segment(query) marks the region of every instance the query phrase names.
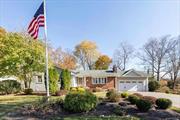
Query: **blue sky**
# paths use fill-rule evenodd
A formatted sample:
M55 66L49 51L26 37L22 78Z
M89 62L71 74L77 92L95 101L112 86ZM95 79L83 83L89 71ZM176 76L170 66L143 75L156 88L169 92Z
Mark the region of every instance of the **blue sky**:
M83 40L91 40L96 42L101 52L110 56L113 56L113 52L118 46L120 42L125 41L132 44L137 50L151 37L158 37L169 34L173 36L176 36L180 34L180 0L47 0L47 16L48 34L48 38L51 44L55 47L61 47L65 50L67 48L73 50L74 46ZM35 12L39 6L42 0L0 0L0 25L9 31L21 31L26 29L33 16Z

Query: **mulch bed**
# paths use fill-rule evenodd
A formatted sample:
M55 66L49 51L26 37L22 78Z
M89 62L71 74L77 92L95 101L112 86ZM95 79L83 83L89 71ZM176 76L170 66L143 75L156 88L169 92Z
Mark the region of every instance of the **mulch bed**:
M67 112L62 109L62 106L53 106L47 109L46 108L42 109L32 109L31 107L27 106L25 106L19 110L15 113L12 113L8 115L11 116L25 116L30 117L28 116L34 117L38 119L44 119L42 120L49 119L56 116L58 117L62 117L79 116L110 116L115 115L113 112L114 109L118 106L120 106L121 109L126 111L127 113L127 115L134 116L138 116L136 117L142 118L146 120L160 120L164 119L169 120L180 120L180 114L174 111L170 110L157 110L154 108L153 108L147 112L142 112L137 109L135 105L131 105L126 101L122 101L119 103L103 102L97 105L96 109L95 109L86 113L71 113Z

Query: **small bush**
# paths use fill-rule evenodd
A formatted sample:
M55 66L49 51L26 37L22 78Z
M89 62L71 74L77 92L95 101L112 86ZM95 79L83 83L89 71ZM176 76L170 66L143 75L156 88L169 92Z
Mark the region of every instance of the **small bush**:
M29 88L28 88L24 90L24 93L27 95L31 95L33 93L33 89Z
M151 104L155 104L157 99L158 98L156 98L152 96L143 96L142 98L143 100L147 100L151 102Z
M173 81L168 81L167 84L167 86L171 89L173 89Z
M128 101L132 104L136 104L136 103L139 99L139 97L135 95L129 95L128 97Z
M56 91L55 95L58 96L66 95L67 93L67 91L65 90L58 90L60 91Z
M128 93L127 92L123 92L122 94L121 92L121 97L123 98L127 98L128 97Z
M104 90L102 88L98 87L94 88L91 90L94 92L102 92Z
M170 92L170 88L166 86L162 86L164 87L160 87L158 90L158 92L169 93Z
M139 93L135 93L132 95L138 96L136 97L142 98L143 96L143 95Z
M149 89L149 91L153 91L157 90L160 86L159 82L152 80L154 81L149 81L148 85Z
M119 93L115 90L111 90L106 93L106 97L112 102L119 102L121 97Z
M85 92L86 91L85 88L81 87L77 87L77 91L80 92Z
M172 106L172 101L170 99L160 98L156 100L156 104L159 109L166 109Z
M139 110L145 112L149 110L152 106L151 102L147 100L142 99L138 99L140 100L137 100L136 105Z
M126 115L126 111L125 111L119 107L117 107L113 109L113 113L116 115L121 116L125 116Z
M71 86L70 91L75 92L85 92L86 91L85 88L81 87L72 87Z
M21 84L15 80L3 80L5 81L1 81L0 84L0 94L12 94L17 93L21 91Z
M70 93L66 95L64 102L64 106L65 110L67 110L71 112L86 112L91 110L95 108L97 104L97 97L93 94L91 92L87 92L87 91L85 92L70 92Z

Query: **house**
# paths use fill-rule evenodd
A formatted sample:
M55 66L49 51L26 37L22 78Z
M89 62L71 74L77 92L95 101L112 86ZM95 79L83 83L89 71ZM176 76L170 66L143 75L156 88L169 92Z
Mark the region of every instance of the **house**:
M93 70L75 71L71 71L71 85L72 87L76 87L80 86L92 89L98 87L99 87L103 89L115 89L119 91L148 91L148 76L146 73L132 69L125 71L121 71L117 70L114 66L112 70ZM31 88L36 92L46 92L45 85L44 73L35 73L33 77L33 79L31 83ZM0 80L14 79L18 80L18 79L14 77L8 78L4 77L6 78L0 78ZM58 71L60 75L62 70L62 69L57 67L56 68ZM60 89L60 77L59 79L58 85ZM22 83L22 87L24 87L24 85L22 81L19 81Z
M89 70L76 72L75 78L75 82L74 87L80 86L85 87L92 89L98 87L102 88L103 89L115 89L119 91L148 91L148 76L147 74L140 71L135 71L137 70L132 69L125 71L119 71L115 68L112 69L114 70Z

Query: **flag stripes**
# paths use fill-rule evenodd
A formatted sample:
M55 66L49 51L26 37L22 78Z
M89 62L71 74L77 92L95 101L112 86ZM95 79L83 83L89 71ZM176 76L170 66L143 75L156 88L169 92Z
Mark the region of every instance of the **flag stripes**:
M30 23L28 29L28 33L35 39L37 39L39 30L39 27L44 27L44 19L45 21L44 17L43 2L35 14L34 17Z

